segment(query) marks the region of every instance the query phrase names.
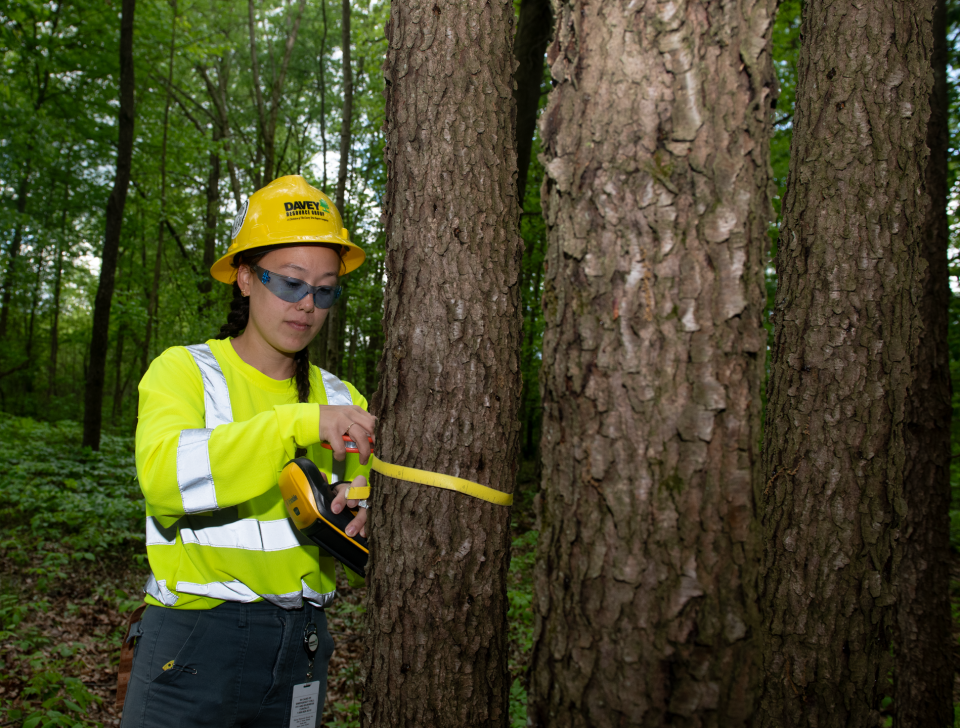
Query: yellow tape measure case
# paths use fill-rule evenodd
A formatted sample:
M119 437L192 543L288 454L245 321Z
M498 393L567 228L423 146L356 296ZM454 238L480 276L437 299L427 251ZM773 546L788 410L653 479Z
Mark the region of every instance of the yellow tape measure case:
M364 576L369 552L368 541L358 534L352 537L346 534L346 528L357 513L346 508L337 515L330 509L336 494L324 475L310 459L302 457L288 462L281 472L278 483L287 512L296 527L305 535L357 574Z

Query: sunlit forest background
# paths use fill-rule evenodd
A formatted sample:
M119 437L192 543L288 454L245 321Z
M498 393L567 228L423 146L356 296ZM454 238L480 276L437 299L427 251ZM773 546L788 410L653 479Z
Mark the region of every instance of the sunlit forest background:
M205 341L224 323L231 291L208 277L209 253L226 251L234 214L244 198L277 175L299 174L334 198L339 168L345 91L340 3L324 0L245 3L216 0L140 0L136 6L136 136L110 325L102 452L81 449L79 432L106 208L117 160L119 0L0 1L0 443L0 725L117 725L111 697L123 614L137 604L144 571L142 509L133 466L132 439L137 419L137 383L152 359L167 347ZM367 250L367 264L346 278L334 329L313 358L370 396L376 390L383 338L381 326L384 242L380 213L386 173L383 155L385 25L388 3L353 0L350 29L352 100L343 216L352 238ZM525 725L523 673L532 627L529 606L540 417L538 377L542 326L540 295L545 239L540 203L539 141L535 136L521 220L523 241L522 455L510 589L513 725ZM781 1L772 42L780 86L771 163L781 199L787 177L802 1ZM345 588L343 604L331 623L340 648L332 669L328 724L357 725L359 596ZM951 67L951 350L955 416L960 406L960 250L957 212L958 38L960 3L949 2ZM960 553L960 416L954 417L952 544ZM768 297L772 300L777 281L772 263L768 268ZM540 91L541 109L552 84L546 72ZM776 223L771 221L771 261L776 253ZM56 614L55 630L43 616Z

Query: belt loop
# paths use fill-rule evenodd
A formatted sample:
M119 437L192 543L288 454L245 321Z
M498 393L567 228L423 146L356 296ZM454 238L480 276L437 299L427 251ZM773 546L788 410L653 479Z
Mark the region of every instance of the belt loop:
M239 603L238 623L238 627L242 628L246 627L247 621L247 607L248 605L244 603Z

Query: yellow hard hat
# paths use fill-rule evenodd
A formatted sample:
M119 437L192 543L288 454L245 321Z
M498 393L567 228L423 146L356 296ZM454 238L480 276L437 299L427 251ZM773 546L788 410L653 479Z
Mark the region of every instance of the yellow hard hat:
M240 209L234 221L231 243L226 254L213 264L209 272L216 280L230 284L236 280L236 269L232 264L236 255L244 251L280 245L319 243L342 245L341 257L345 274L359 267L365 259L365 253L360 247L350 241L348 231L344 228L340 214L333 203L324 193L308 184L301 175L291 175L278 178L250 196Z

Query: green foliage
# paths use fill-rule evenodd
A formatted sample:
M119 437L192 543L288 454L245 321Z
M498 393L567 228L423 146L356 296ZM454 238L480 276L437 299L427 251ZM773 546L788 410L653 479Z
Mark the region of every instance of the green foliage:
M110 586L103 574L105 567L122 572L143 548L144 514L133 461L132 439L107 437L99 454L80 447L81 428L72 422L48 423L0 414L0 445L4 454L0 485L0 564L4 576L0 593L0 645L7 654L6 672L0 662L0 683L6 687L6 700L0 700L0 723L30 726L90 726L98 724L87 713L103 700L89 690L76 675L88 668L83 661L85 646L75 641L52 637L51 623L59 618L73 619L85 604L89 611L95 602L103 609L127 611L137 604L125 591ZM79 579L92 598L70 603L62 616L51 597ZM119 645L118 633L111 640Z

